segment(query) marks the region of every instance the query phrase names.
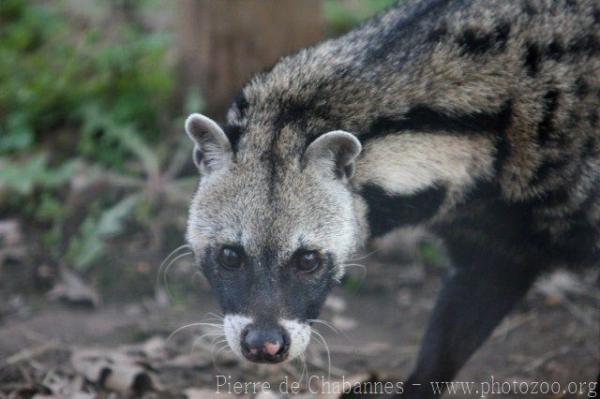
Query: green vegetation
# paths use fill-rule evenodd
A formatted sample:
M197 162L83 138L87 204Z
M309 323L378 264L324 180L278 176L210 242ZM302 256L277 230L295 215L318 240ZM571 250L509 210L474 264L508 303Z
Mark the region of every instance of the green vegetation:
M64 131L79 128L85 121L85 111L92 105L110 117L115 124L135 122L137 130L147 139L157 139L161 127L159 119L169 107L174 85L172 69L167 61L168 37L163 34L147 32L133 21L114 25L110 21L86 26L87 20L68 16L60 6L50 6L43 3L31 5L27 0L4 0L0 5L0 107L2 118L0 124L0 154L8 154L31 149L45 140L66 150L62 158L79 154L111 166L123 166L125 153L115 140L107 137L104 132L90 131L80 135ZM61 143L60 138L69 142Z
M367 1L361 0L324 0L324 14L332 33L336 35L343 33L349 30L366 19L394 4L399 0L371 0Z
M167 34L148 30L135 16L144 7L153 6L150 1L134 2L135 9L120 10L118 2L107 2L92 9L81 8L75 17L63 2L32 2L25 0L3 0L0 4L0 212L5 215L18 216L29 223L42 237L39 257L53 264L62 264L83 271L107 261L107 241L135 228L144 231L161 222L160 206L175 202L182 206L191 187L183 188L189 181L177 180L183 165L180 154L176 164L164 162L175 153L178 142L165 137L182 137L170 133L183 122L174 109L175 74L169 51L171 40ZM163 250L159 246L153 249L156 256Z

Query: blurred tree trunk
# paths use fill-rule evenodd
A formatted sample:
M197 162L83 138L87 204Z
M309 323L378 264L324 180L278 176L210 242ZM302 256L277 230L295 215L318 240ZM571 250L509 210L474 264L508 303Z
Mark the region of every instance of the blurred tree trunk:
M181 58L181 94L185 96L198 87L206 105L205 112L220 120L223 116L226 108L231 100L251 76L273 65L279 58L316 42L323 37L324 25L321 0L183 0L177 3L180 7L178 44Z

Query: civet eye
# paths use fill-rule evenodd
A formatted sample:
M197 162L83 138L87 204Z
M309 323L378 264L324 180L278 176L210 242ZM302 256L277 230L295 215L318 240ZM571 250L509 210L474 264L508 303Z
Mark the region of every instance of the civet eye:
M220 265L226 268L231 269L235 269L240 268L243 264L244 257L241 249L230 246L223 246L220 250L218 254L218 261Z
M310 250L303 250L296 253L295 259L295 266L300 270L304 272L311 272L317 270L321 265L321 256L318 251Z

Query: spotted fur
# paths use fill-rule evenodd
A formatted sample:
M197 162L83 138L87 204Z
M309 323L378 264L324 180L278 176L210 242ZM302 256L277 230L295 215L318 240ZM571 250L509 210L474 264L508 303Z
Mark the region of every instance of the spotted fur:
M600 253L600 4L593 0L424 0L402 3L347 34L282 59L270 72L256 76L244 89L230 110L224 130L231 143L231 169L221 177L240 181L213 180L222 192L207 202L202 186L192 206L189 235L193 246L200 225L217 236L224 223L207 226L203 218L228 212L243 223L238 235L255 244L269 236L260 225L242 222L248 213L267 218L269 226L278 226L277 240L288 239L270 247L281 262L304 239L330 253L333 268L339 270L354 249L367 239L406 225L427 224L444 238L459 272L441 295L412 381L434 378L451 378L540 272L561 266L572 268L597 265ZM345 181L320 175L305 164L305 152L318 137L335 129L353 133L363 147ZM462 316L473 333L460 330L444 335L438 331L458 329L451 321L457 310L447 309L444 300L457 293L462 283L466 308L489 302L496 309L484 320L476 308ZM241 210L222 206L234 195ZM479 287L494 287L494 293Z

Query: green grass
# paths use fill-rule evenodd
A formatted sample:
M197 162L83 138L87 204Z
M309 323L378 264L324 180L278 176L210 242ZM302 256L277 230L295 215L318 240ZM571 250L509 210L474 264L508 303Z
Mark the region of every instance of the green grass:
M338 35L348 31L368 18L398 2L398 0L324 0L323 5L324 15L332 35Z

